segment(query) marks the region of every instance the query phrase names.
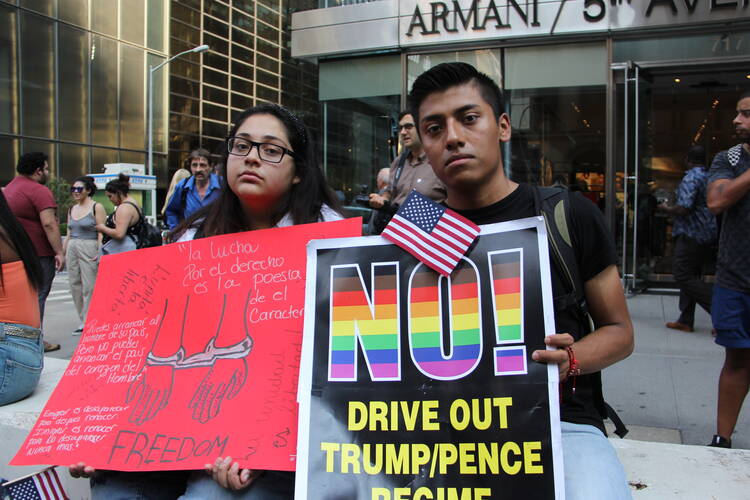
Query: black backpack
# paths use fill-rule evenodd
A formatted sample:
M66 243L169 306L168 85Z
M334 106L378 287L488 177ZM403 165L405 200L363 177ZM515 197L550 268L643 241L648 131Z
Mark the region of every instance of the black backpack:
M553 264L563 278L565 288L567 293L559 297L555 297L554 307L555 311L570 309L577 316L580 323L585 326L585 334L590 333L595 328L587 307L583 286L578 269L576 257L570 230L571 225L570 206L570 193L567 189L555 187L545 187L533 186L535 213L543 217L547 231L551 257ZM600 412L603 418L609 418L615 426L615 434L622 438L629 432L627 428L611 406L602 399L600 374L595 374L599 379L598 386L600 405Z
M135 204L130 202L125 202L134 206L138 212L139 220L132 228L129 232L135 239L137 249L160 246L163 244L161 233L159 230L147 221L145 219L139 207Z

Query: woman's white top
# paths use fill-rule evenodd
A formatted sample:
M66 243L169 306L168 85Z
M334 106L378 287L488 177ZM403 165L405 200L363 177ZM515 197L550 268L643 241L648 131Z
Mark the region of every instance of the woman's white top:
M319 222L326 222L340 220L344 218L341 215L327 205L324 204L321 208ZM191 227L186 230L176 242L184 242L193 240L197 231L198 227ZM292 217L290 213L288 213L273 227L286 227L294 225Z

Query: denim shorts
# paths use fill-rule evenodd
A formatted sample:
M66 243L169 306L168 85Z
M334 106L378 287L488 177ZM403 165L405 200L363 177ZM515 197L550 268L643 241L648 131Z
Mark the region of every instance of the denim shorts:
M21 399L32 393L37 385L40 377L43 365L43 351L41 335L38 335L39 330L25 325L6 323L0 323L0 405L12 403ZM6 335L5 330L6 326L11 326L16 329L20 329L32 335L37 334L36 338L28 338L12 335Z
M718 344L728 348L750 348L750 295L715 285L712 303L712 321L717 333L715 341Z

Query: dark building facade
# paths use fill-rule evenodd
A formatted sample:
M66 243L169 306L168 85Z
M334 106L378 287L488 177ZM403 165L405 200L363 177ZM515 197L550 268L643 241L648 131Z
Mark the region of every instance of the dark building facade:
M0 163L0 183L5 184L15 175L15 165L20 154L30 151L43 151L49 155L54 175L69 179L85 173L100 172L103 165L109 163L145 163L147 67L164 62L168 52L168 0L0 0ZM155 150L165 152L165 108L155 99ZM156 173L166 177L166 154L157 154L155 158ZM156 78L155 95L164 95L163 79Z
M227 132L233 117L247 107L263 102L281 103L297 112L308 120L317 120L317 69L315 65L291 59L289 23L292 11L298 9L315 7L316 3L308 1L280 1L263 0L251 1L184 0L172 2L170 26L170 53L175 54L201 44L209 44L210 50L203 54L195 54L173 61L170 66L169 129L169 172L177 169L190 150L200 146L217 155L221 154Z

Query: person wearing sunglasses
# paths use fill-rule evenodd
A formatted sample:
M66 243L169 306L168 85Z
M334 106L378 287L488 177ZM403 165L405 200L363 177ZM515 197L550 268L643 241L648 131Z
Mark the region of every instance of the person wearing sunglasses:
M63 243L68 269L69 287L80 321L79 326L74 330L73 335L78 335L82 333L98 270L99 252L102 236L96 229L96 224L104 224L106 216L104 208L101 204L96 203L92 198L97 189L93 178L89 176L82 176L75 179L70 189L71 195L76 203L69 209L67 219L67 234Z

